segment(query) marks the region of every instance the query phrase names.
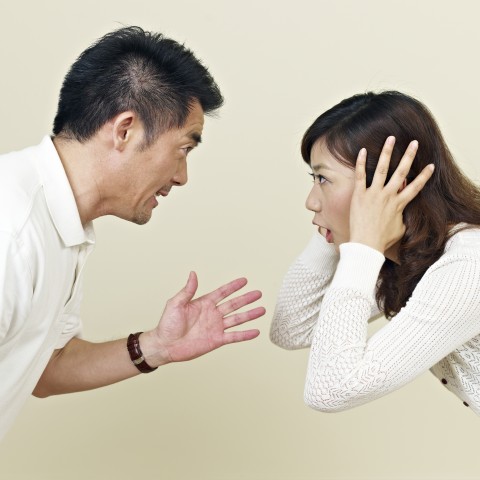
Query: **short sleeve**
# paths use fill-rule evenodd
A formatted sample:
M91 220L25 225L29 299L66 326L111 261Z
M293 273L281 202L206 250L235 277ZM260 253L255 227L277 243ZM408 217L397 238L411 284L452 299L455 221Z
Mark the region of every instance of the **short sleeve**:
M83 326L80 312L81 308L81 304L83 297L83 278L81 274L77 281L72 296L62 316L62 321L63 327L55 345L55 349L62 349L73 337L82 337Z
M16 240L11 234L4 232L0 232L0 346L4 344L7 340L15 335L21 329L29 315L31 309L33 293L33 286L32 277L26 260L22 254L21 247Z

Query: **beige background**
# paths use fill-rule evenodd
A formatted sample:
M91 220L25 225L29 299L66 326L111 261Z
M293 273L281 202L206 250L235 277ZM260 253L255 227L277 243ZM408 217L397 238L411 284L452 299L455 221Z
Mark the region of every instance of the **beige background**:
M263 289L267 316L256 322L263 334L255 342L227 347L188 364L169 365L155 373L98 391L43 400L31 399L0 448L0 479L166 479L171 480L480 479L480 462L478 437L479 419L428 373L394 394L352 411L329 415L308 410L301 398L308 351L286 352L272 346L267 332L282 275L311 235L310 215L303 206L310 184L298 151L302 133L317 115L346 96L370 89L398 89L420 98L431 108L461 166L472 178L479 179L478 147L480 99L478 3L474 1L305 1L204 1L46 0L42 2L0 0L1 116L0 152L36 144L51 127L62 77L77 55L95 39L124 23L160 31L190 46L207 64L223 90L227 102L218 119L207 120L203 144L190 158L190 184L163 201L148 226L140 227L111 218L97 220L97 248L88 265L84 308L85 338L100 342L154 326L166 300L183 285L191 268L198 271L202 293L238 276L248 276L251 287Z

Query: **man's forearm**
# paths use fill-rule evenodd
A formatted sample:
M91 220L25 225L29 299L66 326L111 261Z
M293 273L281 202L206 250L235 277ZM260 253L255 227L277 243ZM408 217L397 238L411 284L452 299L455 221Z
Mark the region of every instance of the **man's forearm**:
M131 360L127 348L127 340L123 339L102 343L92 343L74 337L65 347L54 352L32 395L42 398L54 395L84 391L109 385L132 377L140 373Z

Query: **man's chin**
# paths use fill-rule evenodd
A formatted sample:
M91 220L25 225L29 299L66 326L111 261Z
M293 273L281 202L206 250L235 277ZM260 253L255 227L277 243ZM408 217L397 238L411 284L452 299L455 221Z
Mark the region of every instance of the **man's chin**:
M148 223L152 216L152 211L148 212L141 212L131 219L129 220L132 222L138 225L143 225L147 223Z

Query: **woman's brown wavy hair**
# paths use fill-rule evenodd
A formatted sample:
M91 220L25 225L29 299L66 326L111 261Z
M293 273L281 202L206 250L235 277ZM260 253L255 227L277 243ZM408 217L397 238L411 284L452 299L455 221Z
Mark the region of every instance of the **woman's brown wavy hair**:
M455 162L430 111L416 99L395 91L388 91L380 93L368 93L356 95L344 100L318 117L305 133L302 141L301 152L306 163L310 164L310 156L313 145L321 138L325 141L328 149L342 164L354 169L359 149L367 148L367 187L371 184L380 153L387 137L393 135L396 141L390 164L387 180L391 177L411 140L418 140L419 147L408 177L409 181L414 179L427 164L435 163L434 175L415 199L408 204L404 211L405 234L400 243L399 254L399 265L387 259L380 272L376 298L378 304L388 318L394 316L405 304L425 272L444 252L445 245L452 233L451 227L460 223L476 226L480 225L480 189L465 177Z

